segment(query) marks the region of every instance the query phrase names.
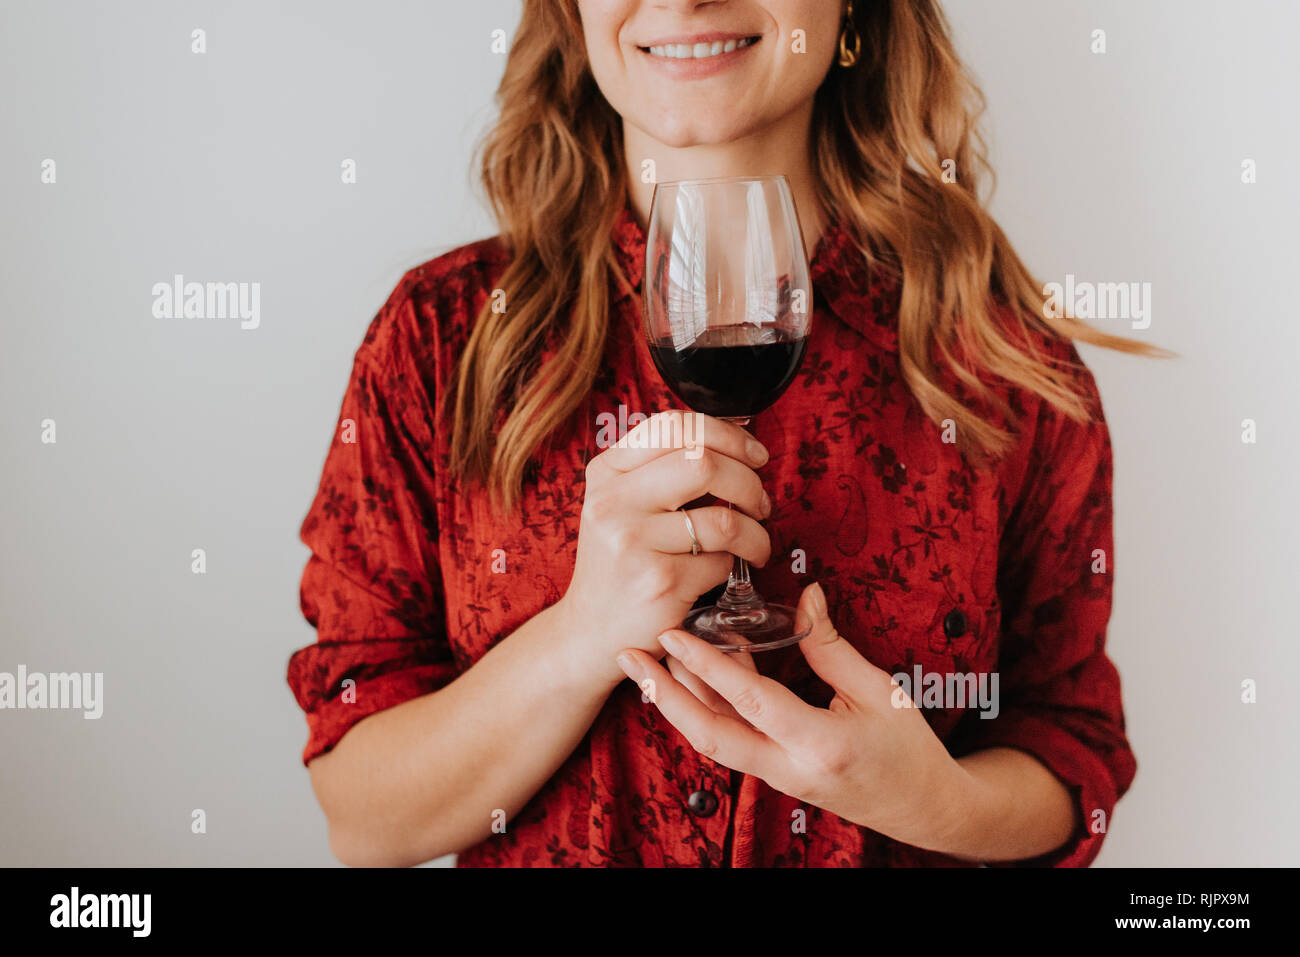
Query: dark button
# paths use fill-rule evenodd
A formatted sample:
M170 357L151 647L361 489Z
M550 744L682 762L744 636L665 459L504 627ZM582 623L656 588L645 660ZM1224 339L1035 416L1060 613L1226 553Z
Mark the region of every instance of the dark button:
M710 817L717 811L719 802L716 796L711 791L695 791L689 796L688 803L689 811L698 817Z
M945 634L950 639L959 637L965 633L967 626L966 616L960 608L955 608L946 615L943 622L943 626Z

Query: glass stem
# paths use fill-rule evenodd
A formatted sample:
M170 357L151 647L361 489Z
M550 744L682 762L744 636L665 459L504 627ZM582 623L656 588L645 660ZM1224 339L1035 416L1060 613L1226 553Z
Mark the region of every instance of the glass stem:
M718 607L731 611L749 610L762 607L764 600L754 591L750 578L750 570L747 563L739 557L733 555L733 567L728 579L727 587L716 603Z
M762 608L765 601L755 592L750 579L750 569L746 561L737 556L733 556L733 564L725 591L716 602L716 606L728 611L747 611ZM750 422L752 417L724 417L726 421L745 428ZM726 506L731 509L732 505L729 501Z

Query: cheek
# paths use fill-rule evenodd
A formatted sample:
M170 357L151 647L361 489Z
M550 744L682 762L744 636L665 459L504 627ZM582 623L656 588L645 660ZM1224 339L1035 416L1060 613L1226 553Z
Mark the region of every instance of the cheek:
M583 41L590 69L598 86L612 105L620 110L624 106L627 88L626 65L619 38L621 26L626 22L630 4L627 0L581 0L578 5L583 33Z
M836 0L793 0L780 13L782 46L779 53L779 71L785 83L797 87L802 95L810 95L825 77L828 70L835 68L834 61L837 54L841 22L841 4Z
M792 53L788 48L781 53L773 73L773 81L770 87L769 100L783 109L813 97L832 67L830 51L810 47L806 53Z
M605 98L616 111L622 115L626 115L626 110L629 105L625 72L621 61L616 50L588 46L589 66L598 88Z

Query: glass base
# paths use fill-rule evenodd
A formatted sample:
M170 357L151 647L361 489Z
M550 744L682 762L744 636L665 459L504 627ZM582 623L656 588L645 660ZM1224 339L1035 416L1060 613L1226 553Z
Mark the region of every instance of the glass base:
M808 635L811 630L811 622L800 612L790 606L766 603L757 608L740 610L727 610L716 605L692 611L683 622L682 629L701 638L720 650L729 653L769 651L793 645Z

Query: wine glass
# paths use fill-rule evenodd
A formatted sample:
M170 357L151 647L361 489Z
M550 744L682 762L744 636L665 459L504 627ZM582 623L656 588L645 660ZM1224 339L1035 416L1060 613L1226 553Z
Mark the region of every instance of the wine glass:
M783 175L664 182L655 186L647 235L645 282L645 329L654 363L670 390L691 409L744 426L779 399L797 374L811 328L812 298L807 256L789 184ZM792 645L807 635L811 624L791 606L766 602L753 588L747 563L737 556L724 593L713 606L696 609L683 621L683 629L728 652L764 651Z

